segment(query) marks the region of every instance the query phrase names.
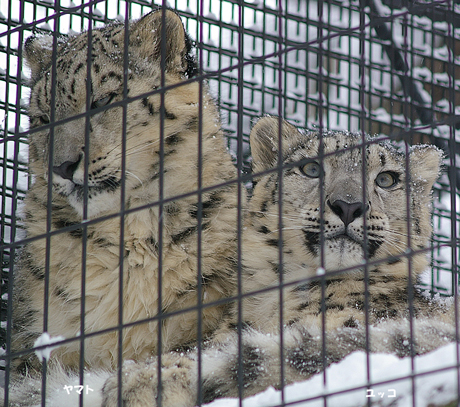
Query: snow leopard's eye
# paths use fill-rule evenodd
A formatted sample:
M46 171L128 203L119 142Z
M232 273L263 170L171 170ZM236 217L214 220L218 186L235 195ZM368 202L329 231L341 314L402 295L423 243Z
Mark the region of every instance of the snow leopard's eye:
M305 175L308 177L313 178L317 178L320 176L321 168L319 164L315 162L310 162L300 167L300 171Z
M36 127L45 125L50 123L50 120L48 115L46 114L39 116L31 116L31 125L35 126Z
M95 101L91 104L91 109L99 108L107 105L112 101L116 94L112 93L108 95Z
M48 115L43 115L39 117L39 119L42 124L46 124L50 123L50 120Z
M378 186L385 189L394 186L399 180L397 174L396 174L392 172L381 172L377 177L375 181Z

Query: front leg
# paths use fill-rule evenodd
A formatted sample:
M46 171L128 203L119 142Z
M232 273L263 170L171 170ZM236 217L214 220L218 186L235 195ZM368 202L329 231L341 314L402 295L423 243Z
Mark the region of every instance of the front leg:
M161 405L159 401L158 380L158 369L157 358L153 358L144 363L125 362L122 368L121 391L123 407L143 407L147 406L178 407L192 407L196 405L197 394L196 371L196 362L192 359L176 353L162 354L161 379L162 383L161 396ZM118 374L113 374L106 382L103 388L103 400L102 407L118 407L119 381Z

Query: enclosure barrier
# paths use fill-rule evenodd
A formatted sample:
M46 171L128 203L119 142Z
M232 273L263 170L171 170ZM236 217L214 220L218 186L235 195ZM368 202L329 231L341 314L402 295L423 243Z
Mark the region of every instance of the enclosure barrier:
M425 142L435 144L446 152L445 171L435 186L434 229L431 251L431 268L421 285L433 295L449 296L455 294L458 269L458 226L460 219L458 192L460 181L458 166L460 115L458 108L460 93L460 4L456 1L434 1L370 0L366 1L240 0L176 0L166 3L137 0L74 0L7 0L0 3L0 147L1 232L2 290L1 314L2 364L8 366L10 333L8 326L12 312L10 276L14 273L14 259L26 239L20 223L21 203L32 180L28 170L28 120L27 116L29 71L24 62L22 45L34 32L67 36L112 22L138 18L152 10L155 5L172 7L181 16L186 28L195 42L195 52L201 72L195 80L206 80L219 106L223 128L227 135L228 146L245 187L251 192L249 133L255 119L264 115L280 115L301 128L340 130L377 134L409 145ZM319 397L327 404L327 392ZM369 396L362 404L374 402Z

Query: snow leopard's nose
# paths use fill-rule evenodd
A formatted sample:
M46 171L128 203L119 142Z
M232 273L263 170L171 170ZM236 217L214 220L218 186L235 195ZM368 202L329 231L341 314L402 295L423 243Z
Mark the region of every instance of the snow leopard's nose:
M341 200L337 200L331 203L329 200L327 202L332 211L341 219L346 227L352 222L356 219L362 216L368 207L361 202L349 203Z
M61 164L62 165L57 166L53 166L53 172L65 179L72 180L73 180L73 176L82 158L82 157L81 153L77 161L66 161Z

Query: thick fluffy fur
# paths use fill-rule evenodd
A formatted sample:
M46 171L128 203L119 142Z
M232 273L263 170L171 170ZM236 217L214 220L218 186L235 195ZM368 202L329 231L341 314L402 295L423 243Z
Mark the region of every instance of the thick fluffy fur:
M119 340L116 326L156 317L161 310L161 322L157 319L123 328L122 359L144 360L157 351L158 330L161 326L162 350L169 350L196 341L199 313L195 310L181 313L177 311L228 297L234 288L237 204L236 184L211 188L234 179L236 172L226 151L215 105L203 83L188 80L196 69L190 52L190 41L178 16L168 9L162 30L162 11L152 12L129 26L129 62L126 77L123 73L125 28L117 23L91 32L91 86L87 86L88 33L57 41L56 62L52 65L53 39L47 36L29 38L25 46L25 54L32 71L32 89L30 99L30 167L35 180L25 200L24 222L30 242L25 247L15 271L13 351L22 353L15 363L19 367L39 367L39 362L32 349L35 340L45 330L52 336L60 335L75 340L61 345L52 352L51 359L68 368L77 368L80 364L81 331L90 334L106 329L105 334L87 336L84 341L84 362L86 367L111 369L117 366ZM226 305L203 307L200 317L203 337L216 329L226 310ZM119 307L120 262L123 266L122 313ZM165 32L164 71L161 64L161 35ZM44 323L44 299L47 291L48 310L46 327ZM163 93L154 91L161 88L162 74L167 90ZM123 100L125 90L130 102L109 106ZM126 215L109 217L122 209L129 211ZM80 318L84 288L84 324ZM194 192L200 186L209 189L200 195ZM84 214L92 223L81 225ZM201 285L201 299L197 298L197 285ZM162 205L158 204L161 194L167 201ZM201 260L201 275L197 273L199 256ZM48 222L53 236L47 239ZM160 269L162 293L158 293ZM85 200L85 172L87 177L87 196ZM82 116L89 106L91 115ZM201 157L197 152L201 137ZM173 197L192 193L178 200ZM168 312L177 314L166 318Z
M162 357L162 406L194 406L200 401L197 389L201 386L201 401L208 402L222 396L232 397L252 395L270 386L281 387L280 359L284 361L285 384L305 379L356 350L368 348L376 352L392 352L400 356L423 354L455 339L455 327L447 310L422 296L413 286L421 272L427 267L426 249L430 236L431 189L438 175L442 154L433 146L415 146L407 154L398 151L388 143L367 139L364 149L361 135L338 133L323 134L302 133L292 126L275 118L264 118L257 123L250 136L255 173L264 172L257 180L245 225L243 251L242 302L233 308L233 316L201 353L201 383L197 383L198 353L194 351L184 355L171 353ZM123 406L157 405L158 360L154 358L145 363L125 365L122 376ZM118 376L114 374L104 386L104 407L116 406L119 387ZM285 166L280 180L276 167L279 156ZM279 154L278 128L282 128L282 150ZM239 348L238 325L243 329ZM280 321L284 323L283 336L279 334ZM279 287L281 280L285 285L281 297ZM282 230L278 217L282 212ZM284 260L280 265L280 250ZM410 315L415 316L411 326ZM244 387L239 390L240 379Z

